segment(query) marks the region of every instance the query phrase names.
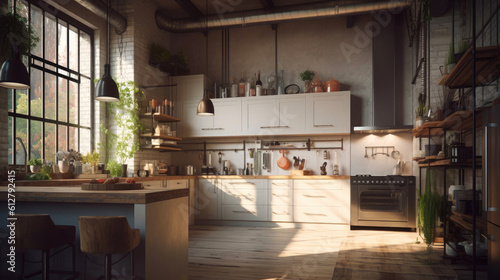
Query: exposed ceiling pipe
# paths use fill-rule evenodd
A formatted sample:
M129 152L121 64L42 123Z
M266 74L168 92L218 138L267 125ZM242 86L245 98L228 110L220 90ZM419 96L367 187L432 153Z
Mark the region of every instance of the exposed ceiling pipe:
M224 13L219 15L213 15L201 18L195 18L173 19L166 16L161 10L157 10L155 14L156 23L159 28L171 32L193 32L206 30L208 25L208 29L219 29L233 27L275 23L292 20L307 19L360 14L374 11L391 10L401 10L409 7L411 1L407 0L390 0L382 2L359 3L342 5L335 5L331 3L305 4L277 8L271 12L268 10L257 10L241 12Z
M99 0L74 0L78 3L100 17L106 20L107 10L106 4ZM121 34L125 32L127 28L127 22L126 18L113 9L109 9L109 20L110 24L114 27L117 34Z

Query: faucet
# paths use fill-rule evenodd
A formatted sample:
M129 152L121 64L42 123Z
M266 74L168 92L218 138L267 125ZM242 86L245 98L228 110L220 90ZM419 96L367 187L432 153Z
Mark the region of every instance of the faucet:
M24 144L21 138L20 137L16 137L16 141L17 139L20 143L24 151L25 157L25 172L28 172L27 161L27 157L28 157L26 149Z

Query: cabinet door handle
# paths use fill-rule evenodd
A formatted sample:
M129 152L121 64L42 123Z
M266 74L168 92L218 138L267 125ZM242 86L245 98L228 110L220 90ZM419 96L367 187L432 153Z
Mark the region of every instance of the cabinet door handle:
M204 130L206 131L209 130L207 131L212 130L224 130L224 128L203 128L200 130Z
M263 129L278 128L289 128L289 126L262 126L259 128Z
M234 182L232 183L228 183L231 185L247 185L247 184L251 185L255 185L255 183L249 182Z
M239 214L250 214L248 213L252 214L256 214L256 212L254 211L242 211L234 210L231 212Z
M311 198L326 198L326 196L316 195L303 195L303 196Z
M278 215L289 215L288 212L284 211L280 212L277 212L273 211L273 214Z
M305 215L312 216L327 216L327 215L319 213L304 213Z
M334 125L328 124L324 124L320 125L312 125L315 127L334 127Z
M288 197L288 195L286 194L280 194L272 193L273 196L280 197Z

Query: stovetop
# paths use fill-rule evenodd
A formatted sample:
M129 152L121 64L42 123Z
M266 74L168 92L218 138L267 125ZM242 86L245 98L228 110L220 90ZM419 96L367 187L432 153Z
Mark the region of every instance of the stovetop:
M368 184L385 185L389 184L394 185L400 185L415 184L415 177L413 176L394 175L378 176L374 176L367 174L359 174L351 177L351 184Z

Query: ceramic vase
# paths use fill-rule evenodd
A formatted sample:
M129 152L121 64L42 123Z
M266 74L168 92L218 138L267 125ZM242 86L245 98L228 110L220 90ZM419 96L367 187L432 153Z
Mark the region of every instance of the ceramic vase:
M69 170L69 161L66 159L65 159L61 161L58 161L59 172L62 173L67 173Z

